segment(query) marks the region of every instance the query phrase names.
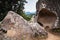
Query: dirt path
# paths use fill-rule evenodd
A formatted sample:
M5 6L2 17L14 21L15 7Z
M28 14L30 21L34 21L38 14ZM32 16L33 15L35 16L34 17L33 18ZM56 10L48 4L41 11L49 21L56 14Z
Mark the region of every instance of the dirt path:
M57 36L50 33L48 33L48 38L45 40L60 40L60 36Z

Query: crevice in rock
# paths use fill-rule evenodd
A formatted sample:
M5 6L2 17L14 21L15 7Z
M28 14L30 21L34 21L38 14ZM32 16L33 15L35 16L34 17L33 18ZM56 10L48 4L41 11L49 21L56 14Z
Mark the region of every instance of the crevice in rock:
M54 13L44 8L39 12L37 22L41 23L45 26L43 27L49 26L50 29L53 25L54 24L55 24L56 19L57 21L57 15Z

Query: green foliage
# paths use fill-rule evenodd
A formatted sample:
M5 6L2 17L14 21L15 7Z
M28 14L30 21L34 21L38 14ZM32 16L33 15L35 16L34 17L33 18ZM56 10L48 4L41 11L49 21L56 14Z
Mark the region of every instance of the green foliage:
M6 16L7 12L12 10L13 11L18 13L19 14L23 13L24 5L24 3L27 3L26 0L0 0L0 21L2 21L5 16Z
M28 21L31 19L32 15L27 15L24 13L22 13L21 16Z
M32 15L26 15L23 11L24 7L24 3L27 3L26 0L0 0L0 21L2 21L5 16L6 16L7 12L11 10L17 13L22 16L22 17L28 21L31 19Z

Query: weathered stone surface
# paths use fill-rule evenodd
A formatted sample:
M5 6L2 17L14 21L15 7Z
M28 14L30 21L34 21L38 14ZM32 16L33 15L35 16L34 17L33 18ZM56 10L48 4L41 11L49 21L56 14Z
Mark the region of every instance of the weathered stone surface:
M45 40L60 40L60 0L38 0L38 2L36 4L36 8L37 12L36 13L37 17L37 21L39 24L43 24L43 26L46 30L48 33L48 38Z
M8 32L4 33L4 30L2 34L1 32L2 35L0 35L0 39L3 40L40 40L47 37L47 32L37 23L36 23L32 22L34 23L30 22L32 23L27 22L24 18L14 12L10 11L9 11L7 15L3 20L1 23L1 28L6 31ZM1 29L1 31L2 31L2 30ZM2 36L2 37L1 38L1 36Z
M36 13L38 17L37 16L37 20L40 24L40 22L45 26L43 27L49 26L50 29L59 28L60 28L60 9L59 5L60 7L59 3L60 5L60 0L38 0L37 4L36 2L36 7L37 13Z
M40 32L40 35L44 34L46 34L42 36L45 37L47 37L47 33L44 33L44 29L43 31L44 28L35 21L35 17L33 16L29 22L29 26L30 24L33 30L34 28L33 32L35 33L35 31L38 35ZM46 31L45 30L45 32L46 32Z

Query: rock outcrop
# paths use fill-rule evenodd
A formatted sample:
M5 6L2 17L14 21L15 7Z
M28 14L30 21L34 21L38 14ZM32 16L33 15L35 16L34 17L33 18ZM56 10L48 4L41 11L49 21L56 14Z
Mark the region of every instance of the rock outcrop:
M47 37L48 34L47 33L37 22L35 23L30 23L26 21L23 17L12 11L9 11L6 17L1 21L1 25L0 26L1 26L0 39L1 40L40 40Z
M52 29L55 28L60 28L60 0L38 0L38 2L36 4L36 8L37 12L36 13L38 17L37 16L37 20L40 24L40 21L45 27L48 26L50 26L48 27Z
M36 2L36 7L37 13L36 11L37 18L36 16L37 20L37 21L40 25L43 24L43 26L46 30L48 33L48 38L45 40L60 40L60 0L38 0L37 4Z

